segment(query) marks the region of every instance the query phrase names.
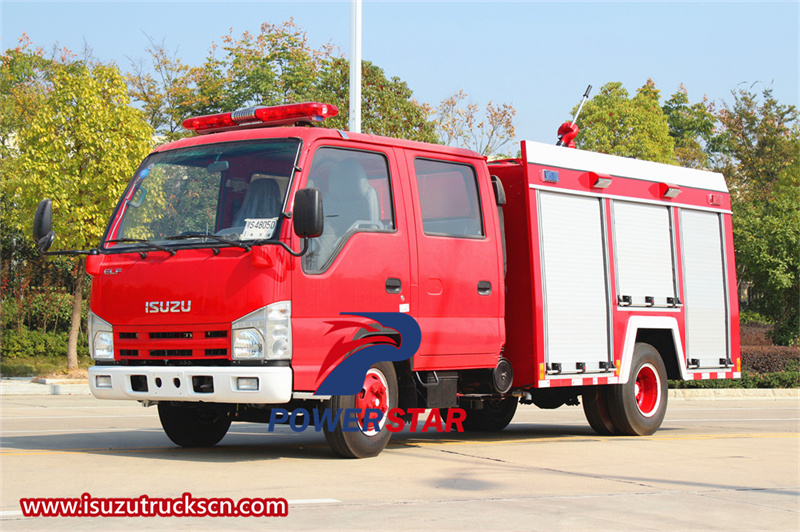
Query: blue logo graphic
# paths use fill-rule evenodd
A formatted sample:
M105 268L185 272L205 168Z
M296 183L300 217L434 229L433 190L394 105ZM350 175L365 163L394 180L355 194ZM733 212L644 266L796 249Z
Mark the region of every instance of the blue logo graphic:
M318 395L355 395L362 390L367 372L373 364L383 361L395 362L409 359L416 353L421 343L421 330L417 322L413 317L403 313L380 312L376 313L342 313L340 314L364 317L376 322L384 328L366 327L360 323L349 322L345 325L360 327L366 334L349 342L337 344L332 351L332 355L343 352L345 356L324 379L315 392ZM321 369L322 373L336 361L331 361ZM398 343L395 332L401 336Z

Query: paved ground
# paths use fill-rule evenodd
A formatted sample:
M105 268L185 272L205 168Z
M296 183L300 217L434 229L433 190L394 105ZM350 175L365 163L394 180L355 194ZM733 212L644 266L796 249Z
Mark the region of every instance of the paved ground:
M293 432L286 426L269 435L263 425L235 424L220 445L212 449L191 450L174 447L162 432L154 408L145 409L133 403L101 401L85 396L2 396L2 491L0 495L0 527L4 530L33 529L515 529L725 529L800 530L800 400L672 401L662 430L650 438L600 438L591 433L579 406L547 411L522 406L510 427L501 434L487 436L398 434L379 457L365 460L345 460L333 458L321 434ZM96 497L179 497L186 491L197 497L284 497L291 503L288 518L23 518L18 501L23 497L80 497L84 492Z

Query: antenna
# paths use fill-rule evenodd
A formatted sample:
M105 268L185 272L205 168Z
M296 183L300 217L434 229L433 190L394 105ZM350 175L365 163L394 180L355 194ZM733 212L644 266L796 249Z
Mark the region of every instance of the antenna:
M573 117L572 121L563 123L559 128L558 133L558 139L557 146L563 146L575 148L574 139L577 136L579 129L576 123L579 116L584 105L588 99L592 86L589 84Z

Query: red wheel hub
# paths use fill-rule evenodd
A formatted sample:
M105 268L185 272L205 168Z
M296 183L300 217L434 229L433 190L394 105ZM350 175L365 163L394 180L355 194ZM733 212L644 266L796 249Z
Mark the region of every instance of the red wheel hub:
M378 434L379 430L374 430L373 425L370 425L370 430L364 430L363 420L366 413L366 409L376 409L381 411L382 417L379 426L382 428L385 422L389 406L388 387L385 378L381 372L373 368L367 372L362 390L355 398L355 408L360 410L358 417L359 425L364 433L368 435Z
M645 364L639 371L636 376L635 387L635 397L638 408L642 415L646 417L652 416L659 407L661 395L661 386L658 375L654 367L649 364Z

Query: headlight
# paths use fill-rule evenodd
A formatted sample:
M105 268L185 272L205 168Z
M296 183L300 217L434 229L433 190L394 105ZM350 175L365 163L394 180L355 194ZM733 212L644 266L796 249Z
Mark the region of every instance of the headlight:
M113 330L111 324L101 319L97 315L90 311L88 315L88 328L90 343L89 341L90 354L93 359L97 361L101 360L106 361L114 359Z
M263 338L261 333L257 329L251 328L238 330L233 330L233 359L259 359L263 357Z
M247 315L232 323L232 360L288 360L292 358L291 313L291 302L283 301L271 304Z

